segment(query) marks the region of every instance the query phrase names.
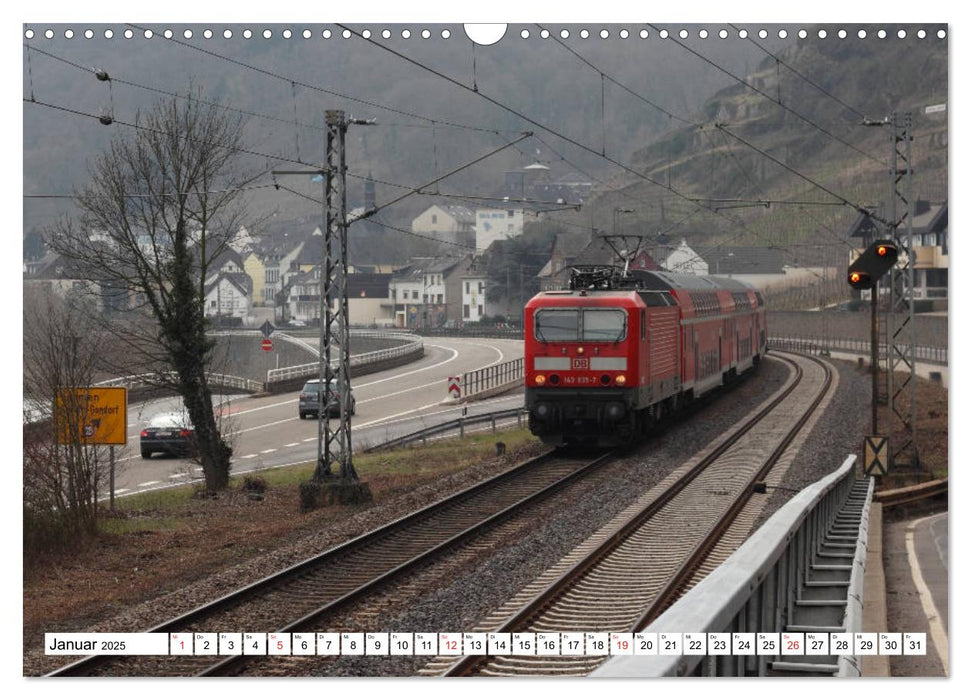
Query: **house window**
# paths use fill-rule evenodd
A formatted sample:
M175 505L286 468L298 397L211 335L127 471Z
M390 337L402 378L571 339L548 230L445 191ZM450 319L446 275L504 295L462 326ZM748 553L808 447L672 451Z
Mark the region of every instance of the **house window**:
M418 298L418 294L417 290L412 290L412 298L413 300L417 300Z
M478 293L481 294L483 293L484 289L484 284L483 282L479 282L478 285Z
M478 305L478 317L481 318L483 317L483 307L482 305Z
M465 319L469 319L470 317L470 306L467 304L463 306L463 318Z
M507 210L507 217L512 218L514 215L514 210Z
M435 303L442 304L443 302L443 296L442 294L438 294L437 297L437 302Z
M471 283L467 282L465 284L465 290L466 294L470 294L470 284Z
M433 214L431 218L432 220L432 224L437 224L437 215Z

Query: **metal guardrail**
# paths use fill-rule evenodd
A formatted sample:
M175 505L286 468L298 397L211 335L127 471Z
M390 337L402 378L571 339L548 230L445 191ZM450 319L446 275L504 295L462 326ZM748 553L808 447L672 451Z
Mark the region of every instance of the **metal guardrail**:
M147 373L110 379L95 383L94 386L108 387L123 386L130 390L141 388L151 388L166 384L170 385L175 382L176 372L166 372L161 374L157 373ZM259 381L237 376L224 374L209 374L208 378L211 385L240 390L253 393L258 393L264 391L264 384ZM167 381L165 377L172 377Z
M430 337L479 338L514 339L523 339L523 330L519 328L467 328L419 328L411 329L407 332L423 336Z
M361 337L382 338L411 341L395 347L350 356L350 367L355 367L404 356L415 352L423 348L423 339L414 335L398 333L388 333L377 331L351 331L352 337ZM319 361L288 367L267 370L267 384L283 380L311 376L317 376L320 367ZM331 368L337 368L338 360L331 360ZM314 353L319 351L311 347Z
M871 350L869 340L822 338L824 337L770 337L768 341L770 347L786 350L791 350L813 354L826 354L832 351L841 351L858 353L869 357ZM948 365L948 349L930 346L915 346L915 355L917 360L937 364ZM886 343L879 343L881 357L886 357Z
M948 478L940 479L922 482L914 485L893 489L879 491L874 494L874 501L881 503L885 507L891 507L942 496L946 496L948 492Z
M524 418L527 414L526 409L522 408L516 408L470 416L465 416L408 434L365 449L365 453L402 446L419 441L425 442L428 438L455 430L459 431L460 437L464 437L466 427L483 423L491 423L492 433L496 432L496 422L503 419L517 417L517 427L521 428L524 423Z
M873 478L860 483L855 477L856 456L851 454L835 472L800 491L724 562L647 627L643 632L664 633L786 632L801 629L799 624L793 626L798 614L834 601L820 600L819 595L834 595L828 588L846 590L838 597L847 601L838 623L814 625L811 629L852 633L861 631L863 566L865 562L868 511L873 492ZM825 674L859 675L859 664L851 645L848 654L835 653L836 663L813 664L824 657L803 656L804 663L778 662L770 656L670 655L626 657L613 657L591 675L604 677L723 676L767 675L771 671L806 671ZM827 537L834 523L845 518L844 507L858 499L862 502L858 535L854 543L829 544ZM843 547L842 561L852 556L852 564L833 566L824 549L835 546ZM826 588L828 582L810 581L820 569L829 579L842 574L842 580ZM865 490L865 499L856 495ZM813 590L823 592L813 596Z
M462 398L468 398L492 389L524 379L524 357L508 361L466 372L462 376Z

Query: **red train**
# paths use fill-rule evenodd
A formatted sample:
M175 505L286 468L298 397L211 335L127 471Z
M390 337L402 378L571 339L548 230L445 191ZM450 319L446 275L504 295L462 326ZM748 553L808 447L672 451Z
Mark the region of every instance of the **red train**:
M531 299L525 307L525 402L531 431L548 444L585 443L608 446L628 443L650 430L661 418L758 364L767 350L764 302L761 293L746 283L728 278L639 271L625 272L609 265L574 268L569 290L543 292Z

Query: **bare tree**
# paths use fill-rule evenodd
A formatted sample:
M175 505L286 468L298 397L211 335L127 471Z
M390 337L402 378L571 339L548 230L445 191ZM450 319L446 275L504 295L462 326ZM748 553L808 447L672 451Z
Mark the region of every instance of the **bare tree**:
M223 253L241 227L243 212L238 195L248 180L240 174L239 160L242 143L242 123L220 108L206 105L196 99L173 99L159 102L151 113L138 115L136 133L115 139L93 167L89 184L75 194L80 217L62 220L48 235L49 246L83 268L86 279L98 282L109 305L143 309L152 318L151 333L133 336L131 350L144 353L144 364L157 370L159 382L170 385L182 398L193 427L208 491L217 491L228 486L231 448L221 433L214 414L207 371L213 347L204 310L205 285L214 261ZM136 322L128 322L129 328L145 328Z
M108 467L108 448L79 441L87 411L83 398L74 388L90 386L98 365L103 338L101 330L88 322L88 316L68 301L49 294L25 294L24 315L24 479L23 490L25 542L42 540L46 537L63 542L95 534L97 526L98 494Z

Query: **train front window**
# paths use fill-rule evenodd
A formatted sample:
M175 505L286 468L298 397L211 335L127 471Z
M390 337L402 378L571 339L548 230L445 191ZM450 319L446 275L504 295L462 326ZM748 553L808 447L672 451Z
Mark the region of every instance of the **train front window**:
M583 313L582 342L619 342L626 337L627 315L622 309L585 309Z
M562 309L546 308L537 310L534 317L534 334L536 339L541 342L619 342L627 336L627 314L621 309Z
M549 308L538 310L534 316L535 338L542 342L576 342L579 337L579 312L575 309L554 309Z

